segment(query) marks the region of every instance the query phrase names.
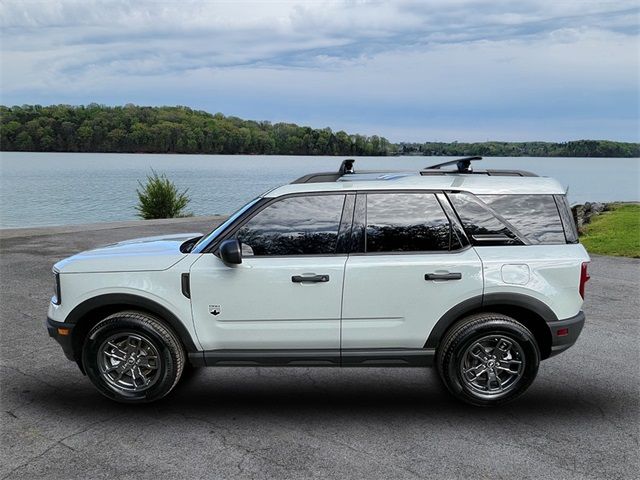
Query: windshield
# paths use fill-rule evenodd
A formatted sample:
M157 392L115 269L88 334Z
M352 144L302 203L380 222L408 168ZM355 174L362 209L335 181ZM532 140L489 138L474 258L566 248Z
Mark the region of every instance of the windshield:
M207 245L219 234L223 231L252 206L259 201L261 197L259 197L254 199L245 205L233 214L225 221L209 233L203 236L194 246L191 250L191 253L201 253L201 250Z

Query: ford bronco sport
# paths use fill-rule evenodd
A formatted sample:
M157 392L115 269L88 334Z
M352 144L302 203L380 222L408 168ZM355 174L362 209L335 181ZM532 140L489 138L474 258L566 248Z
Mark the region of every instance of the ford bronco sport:
M312 174L275 189L248 203L209 234L172 235L119 242L72 256L54 265L55 291L48 310L48 331L103 395L121 402L148 402L162 398L176 386L185 368L204 366L257 366L436 367L446 388L458 399L476 405L497 405L517 398L533 383L541 361L573 346L585 322L582 307L589 258L579 239L563 189L557 181L521 171L489 170L472 171L471 158L439 164L418 172L354 172L354 160L344 160L338 172Z

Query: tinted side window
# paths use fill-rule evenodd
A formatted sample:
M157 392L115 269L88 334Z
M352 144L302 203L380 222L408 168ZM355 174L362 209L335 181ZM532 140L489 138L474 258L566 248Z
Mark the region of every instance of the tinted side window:
M409 193L405 194L395 193L385 193L381 194L367 194L366 252L408 252L449 250L450 246L451 230L449 222L434 194Z
M533 244L561 244L566 243L564 231L556 203L552 195L479 195L478 197L503 217L510 223Z
M522 244L515 234L488 209L472 196L464 193L450 193L448 196L458 215L467 234L476 245L507 245Z
M341 195L316 195L285 198L268 206L258 213L239 229L236 235L242 246L244 255L253 255L257 256L278 255L333 254L336 250L337 239L345 196Z
M553 195L558 208L564 229L566 241L569 243L578 243L578 233L576 224L569 204L566 195Z

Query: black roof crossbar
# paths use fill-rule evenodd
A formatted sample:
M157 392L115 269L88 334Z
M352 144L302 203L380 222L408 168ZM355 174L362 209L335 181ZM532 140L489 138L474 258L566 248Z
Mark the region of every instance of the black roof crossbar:
M479 156L472 156L453 160L430 166L420 171L420 174L424 176L429 175L443 175L460 173L467 174L478 174L490 176L510 176L531 177L535 177L539 176L531 172L520 170L505 170L491 169L474 171L470 162L482 160L483 157ZM441 167L449 166L450 165L456 165L457 170L441 170Z
M347 174L354 174L355 172L354 167L355 159L345 159L342 163L339 169L338 173L341 173L342 175Z
M354 174L355 172L354 167L355 159L345 159L341 164L337 172L323 172L308 174L293 181L292 184L309 183L334 182L343 176L349 174Z
M455 165L457 166L458 173L472 173L471 161L475 161L482 160L482 156L472 156L453 160L430 166L425 168L425 170L439 169L444 166Z

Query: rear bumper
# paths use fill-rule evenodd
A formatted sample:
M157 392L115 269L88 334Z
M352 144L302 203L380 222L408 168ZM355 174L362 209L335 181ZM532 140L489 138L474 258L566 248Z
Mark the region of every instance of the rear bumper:
M578 338L583 328L585 320L585 315L583 311L581 311L575 316L567 319L548 322L546 322L550 330L552 340L551 347L550 356L554 356L564 351L574 345Z
M49 336L55 339L60 345L66 357L70 360L75 361L72 342L72 332L75 325L62 322L57 322L48 317L46 323ZM65 332L66 330L66 334L61 334Z

